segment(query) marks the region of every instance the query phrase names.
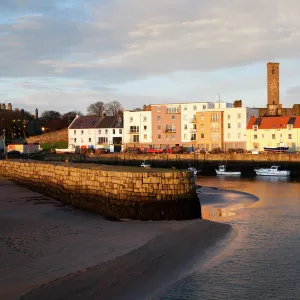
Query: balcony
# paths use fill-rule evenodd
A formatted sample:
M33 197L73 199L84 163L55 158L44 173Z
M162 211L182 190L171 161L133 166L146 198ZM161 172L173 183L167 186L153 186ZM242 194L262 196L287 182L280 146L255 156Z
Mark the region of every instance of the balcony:
M133 130L129 130L128 133L129 134L135 134L139 135L140 132L138 131Z
M179 114L180 113L180 109L178 108L168 109L167 107L166 112L166 114Z
M196 123L197 122L196 118L190 118L189 121L191 123Z
M197 129L190 129L190 133L197 133Z
M220 130L220 128L211 128L211 131L214 132L219 132Z
M174 128L165 128L164 131L166 133L176 133L176 129Z

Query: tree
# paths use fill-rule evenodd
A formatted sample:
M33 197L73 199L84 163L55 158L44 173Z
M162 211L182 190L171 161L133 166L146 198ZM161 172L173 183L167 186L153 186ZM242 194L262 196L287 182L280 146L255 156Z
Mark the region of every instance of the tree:
M73 110L75 111L70 111L62 115L62 117L61 117L64 122L67 126L69 126L71 122L75 119L76 115L82 116L83 114L79 111Z
M131 111L144 111L140 108L135 108Z
M92 104L91 104L87 107L87 111L88 115L97 116L102 116L104 112L105 108L105 104L103 102L99 101L97 102L96 102Z
M54 120L61 119L61 114L59 112L51 110L47 110L49 111L44 111L42 115L41 114L41 119L42 119L47 122L52 121L50 120Z
M105 105L105 113L110 116L114 116L118 114L119 112L123 110L123 107L121 103L117 101L113 101L111 102L110 102L106 104Z

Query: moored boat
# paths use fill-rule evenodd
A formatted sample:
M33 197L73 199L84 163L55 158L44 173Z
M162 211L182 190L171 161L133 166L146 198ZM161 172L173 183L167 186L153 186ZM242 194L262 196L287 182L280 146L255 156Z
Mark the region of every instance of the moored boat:
M228 171L226 170L226 166L224 165L220 165L218 169L215 169L217 175L225 175L240 176L241 174L241 172L239 171Z
M152 166L150 164L146 164L145 159L144 161L140 166L145 168L149 168Z
M254 169L257 175L268 176L290 176L290 173L292 173L288 170L284 170L279 167L281 166L275 166L275 165L268 168L264 168Z
M196 169L197 168L191 167L190 167L186 170L190 171L194 171L193 172L195 176L199 174L201 171Z
M269 152L285 152L290 148L288 147L280 146L278 147L264 147L264 151Z

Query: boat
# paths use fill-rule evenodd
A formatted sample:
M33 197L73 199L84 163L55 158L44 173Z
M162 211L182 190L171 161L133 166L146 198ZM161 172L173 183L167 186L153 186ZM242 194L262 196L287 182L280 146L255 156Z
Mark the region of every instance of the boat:
M228 171L226 170L226 166L224 165L220 165L218 169L215 169L215 170L218 176L219 175L224 175L239 176L241 175L241 172L237 171Z
M150 168L152 166L150 164L146 164L145 161L139 166L146 168Z
M264 151L269 152L285 152L290 148L288 147L280 146L278 147L264 147Z
M201 171L196 169L196 168L190 166L187 170L189 171L193 171L193 172L195 176L199 174L198 173Z
M290 176L290 173L292 173L288 170L284 170L279 166L274 165L269 168L264 168L254 169L257 175L270 176Z

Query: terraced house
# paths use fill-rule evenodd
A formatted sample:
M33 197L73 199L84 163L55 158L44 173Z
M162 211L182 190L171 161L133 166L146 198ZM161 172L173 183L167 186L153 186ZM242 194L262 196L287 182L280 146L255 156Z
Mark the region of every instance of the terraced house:
M300 151L300 116L289 117L285 116L284 117L280 116L281 117L267 117L251 118L248 124L247 129L247 150L256 149L260 151L264 151L264 147L278 147L284 145L285 147L289 147L288 151L291 152Z

